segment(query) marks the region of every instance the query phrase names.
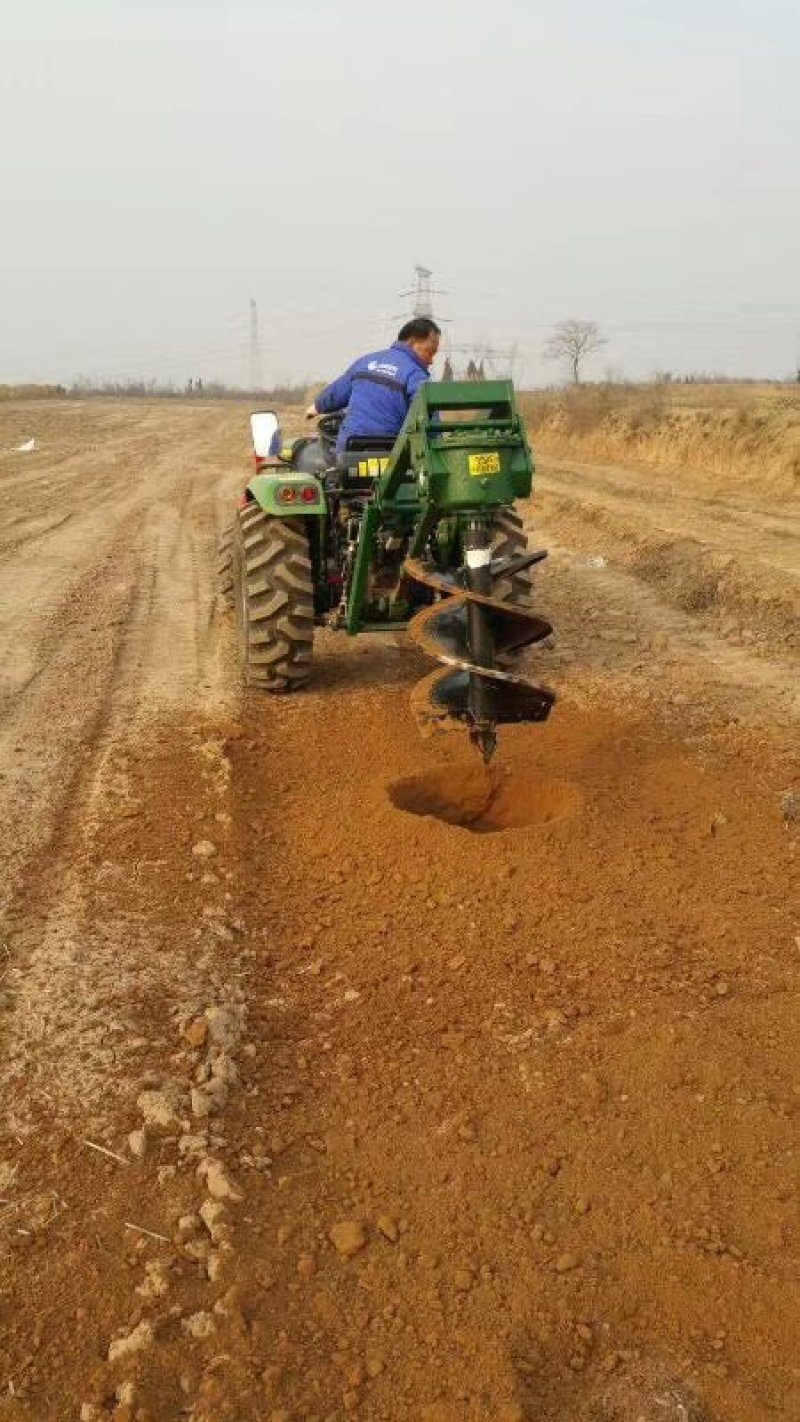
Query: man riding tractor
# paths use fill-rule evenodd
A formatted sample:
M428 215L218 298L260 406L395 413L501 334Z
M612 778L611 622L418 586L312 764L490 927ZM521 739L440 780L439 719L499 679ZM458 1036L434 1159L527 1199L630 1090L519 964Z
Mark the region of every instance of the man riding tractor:
M339 455L346 450L350 440L361 442L373 436L391 442L400 431L417 390L430 378L430 369L439 348L440 328L431 318L417 317L406 323L399 332L397 339L388 349L364 355L356 360L341 376L325 387L306 411L306 419L347 409L337 436L336 451Z

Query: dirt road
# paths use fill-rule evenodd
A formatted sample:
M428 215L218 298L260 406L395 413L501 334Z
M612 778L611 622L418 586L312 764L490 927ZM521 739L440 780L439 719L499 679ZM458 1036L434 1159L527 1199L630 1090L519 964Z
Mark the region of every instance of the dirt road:
M4 1422L332 1422L351 1417L382 1422L763 1422L800 1416L797 1289L798 727L796 518L785 507L714 503L705 490L627 474L561 465L545 470L530 522L554 550L539 587L560 644L531 662L562 696L547 728L516 728L502 738L494 815L471 831L456 824L479 775L460 738L421 742L408 712L408 691L427 666L386 638L354 643L321 633L314 689L280 702L238 692L230 630L215 608L213 546L247 464L246 412L232 405L84 402L0 409L0 887L0 1419ZM40 441L32 456L12 452L30 434Z

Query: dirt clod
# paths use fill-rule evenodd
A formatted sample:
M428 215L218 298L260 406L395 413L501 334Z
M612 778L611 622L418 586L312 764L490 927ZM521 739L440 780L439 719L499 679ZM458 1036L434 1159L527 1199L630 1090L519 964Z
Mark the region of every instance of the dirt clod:
M153 1325L147 1320L142 1320L131 1332L115 1339L110 1344L108 1350L108 1362L113 1363L123 1361L150 1348L154 1341L154 1332Z
M225 1237L228 1228L229 1218L227 1207L223 1201L213 1198L208 1198L200 1207L199 1216L214 1241Z
M175 1087L166 1087L160 1090L147 1090L141 1093L137 1099L137 1104L146 1125L167 1130L181 1128L183 1113L183 1096Z
M146 1129L140 1128L129 1133L128 1138L128 1145L131 1155L136 1159L143 1159L147 1152L148 1143Z
M343 1258L352 1258L366 1246L367 1238L363 1225L356 1221L349 1220L337 1223L329 1230L329 1238L337 1251Z
M195 1339L204 1339L216 1332L216 1321L211 1313L201 1310L189 1316L181 1321L182 1330L188 1336Z
M188 1045L194 1048L199 1048L204 1045L208 1035L208 1024L205 1018L197 1018L187 1024L183 1031L183 1035Z
M199 859L208 859L214 857L217 853L217 849L213 842L206 840L201 840L192 845L192 854Z
M577 1255L570 1252L564 1252L556 1258L553 1266L556 1272L560 1274L564 1274L572 1271L580 1267L580 1260Z
M232 1178L223 1163L209 1158L198 1167L198 1173L204 1180L209 1193L214 1200L240 1202L244 1199L244 1193Z

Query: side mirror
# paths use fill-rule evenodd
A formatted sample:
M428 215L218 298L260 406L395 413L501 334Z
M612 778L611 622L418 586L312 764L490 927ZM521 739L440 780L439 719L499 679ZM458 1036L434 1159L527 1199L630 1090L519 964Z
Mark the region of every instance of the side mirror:
M277 452L273 447L275 436L279 434L279 422L277 414L273 411L251 413L250 422L254 453L257 459L265 459Z

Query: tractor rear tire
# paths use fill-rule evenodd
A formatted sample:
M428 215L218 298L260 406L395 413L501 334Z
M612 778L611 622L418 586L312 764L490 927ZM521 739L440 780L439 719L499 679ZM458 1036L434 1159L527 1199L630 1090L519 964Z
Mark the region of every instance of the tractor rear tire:
M520 516L511 509L503 509L493 517L491 554L493 560L518 557L527 551L528 542ZM533 569L529 567L509 576L495 578L493 585L493 596L506 603L532 610L534 599Z
M308 539L302 519L269 516L254 502L240 509L233 529L231 570L240 660L246 684L274 693L295 691L307 683L311 675L314 626L314 590Z
M226 526L220 537L218 545L217 577L218 581L218 592L224 607L231 610L234 608L233 553L234 524Z
M528 550L528 542L520 516L511 509L501 511L494 516L492 534L492 558L518 557ZM505 577L501 576L493 580L493 596L507 604L530 612L534 612L534 569L529 567ZM498 666L506 670L512 669L522 656L518 650L498 655Z

